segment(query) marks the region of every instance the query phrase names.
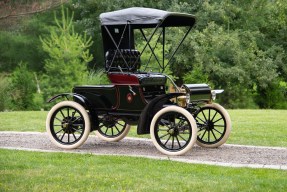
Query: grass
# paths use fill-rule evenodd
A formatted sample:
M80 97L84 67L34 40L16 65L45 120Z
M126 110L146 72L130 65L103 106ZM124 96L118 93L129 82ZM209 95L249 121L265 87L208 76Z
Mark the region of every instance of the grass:
M216 191L286 191L287 187L286 177L287 172L281 170L261 169L239 168L231 168L202 165L188 164L163 160L154 160L142 158L137 158L114 156L96 156L88 154L43 153L0 149L0 191L105 191Z
M287 139L286 141L287 129L286 120L287 114L287 110L227 110L230 114L232 122L232 131L227 143L248 145L275 146L287 147ZM47 112L43 111L39 111L35 112L0 112L0 131L34 131L45 132L45 121ZM128 136L135 137L139 137L136 133L136 127L132 127L132 128ZM142 136L149 138L149 135Z
M251 145L276 146L287 147L287 141L286 137L287 133L287 123L286 125L287 110L229 110L232 122L233 127L230 138L229 137L228 143Z
M45 120L48 113L49 112L43 111L17 111L15 112L0 112L0 123L1 121L0 127L0 131L29 131L44 132L45 130Z

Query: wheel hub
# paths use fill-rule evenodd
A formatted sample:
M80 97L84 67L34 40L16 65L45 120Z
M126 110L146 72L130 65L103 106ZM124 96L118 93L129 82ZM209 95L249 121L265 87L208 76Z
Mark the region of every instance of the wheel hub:
M177 127L174 127L170 129L169 128L168 133L172 136L177 136L179 133L179 131Z
M67 117L63 119L62 123L62 127L64 132L70 134L70 133L74 133L75 132L75 128L74 130L73 125L75 118L69 117Z
M116 119L112 116L106 115L102 120L103 125L108 128L112 128L117 123Z
M211 121L207 121L206 128L209 132L210 131L214 129L214 123Z

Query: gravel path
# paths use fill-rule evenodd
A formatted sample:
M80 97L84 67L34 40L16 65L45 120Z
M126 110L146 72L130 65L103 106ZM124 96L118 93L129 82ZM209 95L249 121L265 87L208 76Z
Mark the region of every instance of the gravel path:
M158 159L165 159L190 163L194 163L214 165L224 166L239 167L264 168L287 170L287 148L275 147L261 147L237 145L224 145L218 148L213 149L203 148L195 145L190 152L183 156L176 156L169 157L160 153L154 146L150 139L126 138L119 142L108 142L102 141L94 135L90 136L83 146L78 149L68 150L61 149L53 145L50 141L46 133L30 132L0 132L0 148L25 150L55 152L89 153L100 155L116 155L137 156Z

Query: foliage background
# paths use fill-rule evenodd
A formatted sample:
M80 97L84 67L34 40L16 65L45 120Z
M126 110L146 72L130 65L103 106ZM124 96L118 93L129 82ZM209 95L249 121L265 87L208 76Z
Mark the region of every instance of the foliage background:
M57 84L62 85L71 90L76 81L68 75L78 68L86 77L82 79L80 83L92 84L97 83L108 83L102 70L103 66L103 56L99 18L99 13L130 7L141 6L194 14L197 18L197 24L183 45L171 66L169 73L176 77L179 85L184 82L191 83L209 83L213 88L225 89L224 94L220 95L218 102L229 108L276 108L287 109L287 67L286 63L287 39L287 2L283 0L215 0L211 1L205 0L134 0L128 1L108 0L104 1L96 0L75 0L63 1L65 8L69 8L69 13L74 13L72 22L74 34L93 43L86 47L85 51L89 51L90 57L86 60L72 53L76 59L73 66L61 62L61 65L51 61L51 56L39 38L48 39L58 29L54 16L55 11L58 15L59 22L61 22L61 8L58 1L47 0L37 1L24 0L16 4L14 0L7 1L0 1L0 10L4 9L9 11L6 16L0 15L0 81L1 97L0 106L0 110L23 110L40 109L46 99L54 94L58 90L51 90L53 79L57 78ZM21 84L25 89L15 83L17 70L29 74L27 78L34 88L28 91L29 83ZM55 77L55 73L50 73L48 69L49 60L54 64L55 69L60 68L70 70L69 74L63 74L67 79L61 80L61 76ZM168 42L171 46L182 38L182 31L172 33L172 40ZM24 98L12 100L19 95ZM100 82L98 78L102 78L105 80ZM55 6L47 7L48 3Z

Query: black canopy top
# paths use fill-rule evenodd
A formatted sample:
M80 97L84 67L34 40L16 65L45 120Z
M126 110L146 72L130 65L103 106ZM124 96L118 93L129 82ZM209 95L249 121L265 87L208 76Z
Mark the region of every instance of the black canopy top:
M133 8L129 8L111 12L108 12L100 14L100 20L102 25L123 25L130 24L139 27L151 26L155 26L159 24L163 27L168 26L193 26L195 23L195 16L191 15L191 14L172 12L165 11L157 9L138 7L131 7Z

